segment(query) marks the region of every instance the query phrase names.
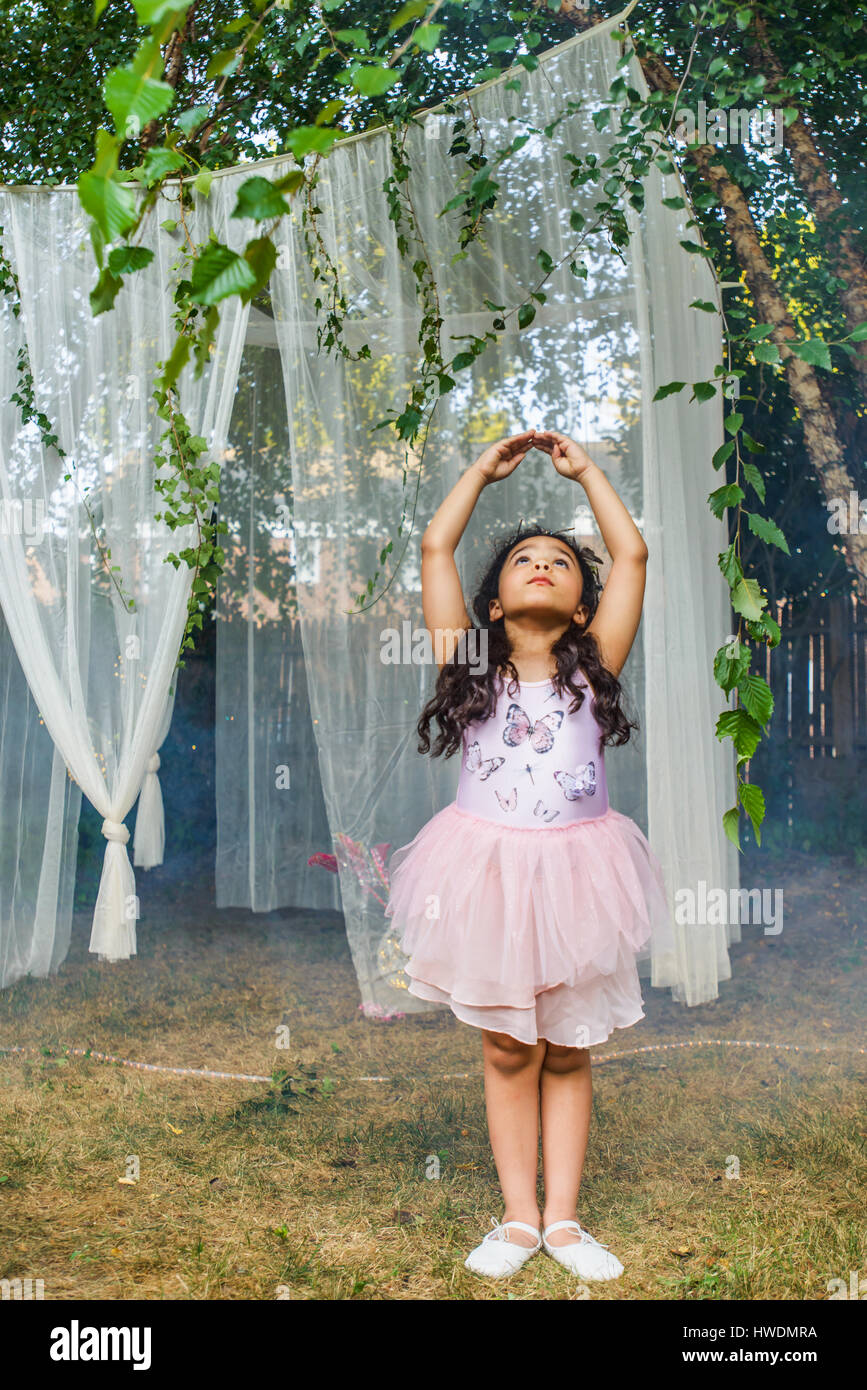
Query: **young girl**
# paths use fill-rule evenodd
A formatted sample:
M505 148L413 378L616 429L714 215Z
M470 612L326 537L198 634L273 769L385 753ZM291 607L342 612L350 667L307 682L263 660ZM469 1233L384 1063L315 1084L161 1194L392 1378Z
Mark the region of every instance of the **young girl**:
M507 1277L541 1249L584 1279L613 1279L624 1271L620 1261L578 1224L576 1208L591 1115L590 1048L645 1016L634 956L669 919L661 868L639 826L608 805L603 744L624 744L634 727L621 710L618 678L640 624L648 548L612 486L578 443L555 431L527 431L487 448L458 482L434 516L422 540L423 611L441 665L435 693L419 719L420 752L429 752L431 719L440 726L432 755L462 753L457 797L392 856L388 914L400 931L414 996L448 1003L457 1018L482 1030L487 1124L505 1206L504 1218L468 1257L465 1266L478 1274ZM481 490L509 476L534 446L549 455L558 474L583 486L613 563L603 592L589 561L599 558L557 533L535 527L522 527L499 546L471 606L487 643L487 664L467 664L465 632L472 627L453 556ZM537 1204L537 1158L540 1113L545 1201L541 1215Z

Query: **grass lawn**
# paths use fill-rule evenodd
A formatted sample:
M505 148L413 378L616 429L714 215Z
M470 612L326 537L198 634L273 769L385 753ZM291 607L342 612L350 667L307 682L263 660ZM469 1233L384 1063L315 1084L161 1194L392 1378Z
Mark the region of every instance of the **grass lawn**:
M88 955L89 914L76 915L72 951L56 977L24 980L0 994L0 1049L21 1045L26 1055L0 1054L0 1278L43 1278L45 1299L599 1299L823 1300L830 1280L867 1275L865 1224L865 872L846 860L762 855L745 860L742 881L784 888L784 932L773 938L746 924L718 1001L688 1010L644 984L646 1018L594 1050L594 1114L579 1204L579 1217L626 1265L620 1281L583 1285L542 1253L508 1281L483 1280L463 1269L463 1258L503 1213L485 1122L480 1034L443 1011L388 1023L361 1019L355 978L339 914L215 912L210 884L160 888L159 872L137 874L142 902L138 957L116 965L99 964ZM165 1075L57 1055L64 1044L149 1062L267 1075L284 1066L294 1079L284 1086ZM707 1046L651 1052L604 1062L605 1054L703 1038L799 1043L804 1052ZM279 1024L289 1024L289 1048L274 1046Z

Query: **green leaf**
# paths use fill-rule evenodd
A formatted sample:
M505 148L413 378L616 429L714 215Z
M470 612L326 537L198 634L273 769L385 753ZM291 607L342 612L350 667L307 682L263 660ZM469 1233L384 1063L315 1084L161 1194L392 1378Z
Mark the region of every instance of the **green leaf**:
M727 483L708 495L708 502L712 511L717 518L721 519L726 508L735 507L746 495L737 483Z
M348 28L336 30L334 36L339 41L352 44L366 52L369 51L370 43L366 30L362 28Z
M433 52L436 48L442 33L446 27L444 24L430 24L421 25L413 35L413 40L424 52Z
M114 275L122 275L142 269L154 259L154 252L147 247L126 245L114 248L109 254L108 261L108 267Z
M253 176L240 185L237 192L237 201L231 216L245 218L258 221L281 216L289 210L289 206L279 191L270 180L262 176Z
M828 346L822 339L814 338L802 343L787 343L789 347L794 354L811 365L818 366L830 371L832 367L830 352Z
M726 711L719 716L715 732L718 739L731 738L739 755L752 756L761 738L761 726L742 708Z
M716 393L716 388L711 382L695 382L693 386L694 397L700 402L705 402L715 397Z
M207 197L209 194L214 172L209 169L202 169L194 180L194 187L203 197Z
M210 305L235 293L239 293L256 285L255 273L245 259L221 243L208 245L200 257L195 261L192 272L190 296L195 302Z
M761 453L766 451L766 446L755 439L744 430L741 436L743 442L748 450L753 453Z
M753 784L740 782L738 788L740 799L751 821L757 844L761 846L761 838L760 827L765 817L765 800L761 789Z
M761 340L767 338L774 330L774 325L764 323L751 326L746 335L747 339L751 341Z
M90 293L89 298L93 315L96 316L111 309L118 293L123 284L123 280L112 272L109 266L105 266L102 271L95 287Z
M325 103L316 116L313 124L318 127L326 124L334 118L346 105L346 100L341 98L334 98Z
M283 177L274 181L274 186L284 193L293 193L304 181L304 172L300 169L291 171Z
M855 330L842 341L847 341L858 342L867 340L867 322L862 322L856 326Z
M743 8L736 11L736 23L739 30L745 30L749 28L753 18L752 10L749 8Z
M509 51L515 47L517 42L516 36L508 35L499 35L488 42L486 46L488 53L496 53Z
M665 197L661 200L662 204L668 208L675 209L682 209L686 207L685 200L679 196Z
M724 419L724 429L732 435L736 434L743 424L744 420L743 415L737 412L732 412Z
M768 612L763 612L759 621L747 623L752 636L758 639L763 636L769 636L772 648L780 643L781 635L781 629Z
M208 62L206 70L206 77L210 79L224 74L231 75L236 71L240 63L240 55L236 48L228 48L213 55Z
M116 178L117 144L108 131L100 128L97 132L97 156L93 168L82 174L77 183L79 198L84 208L95 220L106 242L118 241L134 226L137 216L137 204L135 192L131 188L122 187Z
M730 440L717 449L712 458L712 465L716 471L718 470L735 449L735 444L734 440Z
M135 71L131 64L111 71L106 78L103 91L105 103L114 118L119 139L138 139L147 124L168 110L174 99L174 90L169 84Z
M776 345L767 343L756 343L753 348L753 354L757 362L771 364L776 364L780 362L780 356Z
M191 0L133 0L135 11L140 25L154 25L174 11L184 13L189 7Z
M245 250L244 257L255 275L255 283L247 290L241 292L241 298L243 302L249 302L257 291L266 286L277 263L277 249L269 237L263 237L250 242Z
M747 512L746 516L748 520L750 530L767 543L775 545L787 554L791 553L783 533L775 523L754 513Z
M739 613L748 620L755 621L761 619L762 609L766 606L767 600L761 592L758 582L754 579L741 577L731 591L730 600L734 611Z
M750 715L761 725L766 725L773 711L774 705L773 696L769 686L763 677L754 673L747 673L738 681L738 692L741 703Z
M723 827L726 835L739 850L741 849L739 841L738 829L739 821L739 811L736 805L736 807L725 812L723 816Z
M370 96L382 95L400 81L400 74L382 66L373 64L355 66L350 72L350 80L352 85L361 95Z
M533 321L536 312L534 304L524 303L519 307L518 318L519 328L523 328L529 325Z
M661 400L683 389L686 383L675 381L667 384L658 388L653 398L653 401Z
M150 148L146 153L144 161L139 170L132 171L130 177L140 176L140 181L149 186L160 181L179 168L185 167L187 162L182 155L171 149L160 146Z
M198 105L183 112L177 117L175 123L187 137L201 124L206 120L209 114L209 108L205 105Z
M736 553L736 544L734 540L718 557L719 566L730 587L734 586L737 580L742 577L742 569Z
M389 23L388 32L391 33L411 20L424 14L427 9L426 0L408 0L408 3L404 3Z
M765 485L764 480L756 465L749 460L742 461L742 468L743 474L747 482L754 488L762 503L765 501Z
M714 313L718 312L716 305L711 302L707 301L696 300L691 302L689 306L707 312Z
M284 142L297 159L301 159L309 152L328 153L341 135L341 131L314 125L297 127L286 135ZM304 171L298 171L302 179Z
M191 348L191 342L187 334L180 334L162 372L162 379L166 386L173 385L190 356Z
M732 653L728 645L721 647L715 655L713 671L716 681L728 694L745 675L749 667L751 657L750 648L739 643L736 646L736 652Z
M108 0L95 0L93 18L93 25L96 26L101 15L105 9L108 2Z

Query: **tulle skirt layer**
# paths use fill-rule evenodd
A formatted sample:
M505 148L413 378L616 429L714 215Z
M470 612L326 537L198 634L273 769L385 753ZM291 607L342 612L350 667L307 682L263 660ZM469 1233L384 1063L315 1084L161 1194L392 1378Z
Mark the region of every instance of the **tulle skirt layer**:
M629 1027L644 1016L636 960L648 956L651 937L671 929L661 868L640 828L629 818L609 808L602 816L568 826L535 830L506 826L470 815L453 803L435 815L409 844L395 851L390 862L390 895L386 910L405 956L411 994L448 1004L457 1017L474 1026L505 1032L524 1042L534 1043L541 1037L565 1046L584 1047L605 1041L614 1028Z

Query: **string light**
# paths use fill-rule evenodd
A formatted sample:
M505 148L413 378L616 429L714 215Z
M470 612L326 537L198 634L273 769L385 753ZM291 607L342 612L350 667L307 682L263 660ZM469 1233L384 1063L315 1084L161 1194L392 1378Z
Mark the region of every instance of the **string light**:
M848 1051L861 1055L867 1055L867 1048L859 1047L849 1048L844 1044L809 1047L802 1045L745 1040L715 1039L702 1039L683 1042L649 1045L621 1052L594 1056L593 1061L596 1065L633 1056L669 1050L715 1046L727 1046L779 1050L814 1054L836 1051ZM64 1047L62 1051L63 1055L75 1056L146 1071L179 1075L242 1081L272 1083L273 1077L259 1075L225 1072L189 1067L177 1067L139 1062L89 1050ZM484 1072L445 1073L439 1078L430 1076L393 1078L386 1076L358 1076L354 1080L381 1082L398 1079L412 1081L457 1080L481 1076ZM0 1047L0 1054L22 1054L38 1051L32 1047Z

